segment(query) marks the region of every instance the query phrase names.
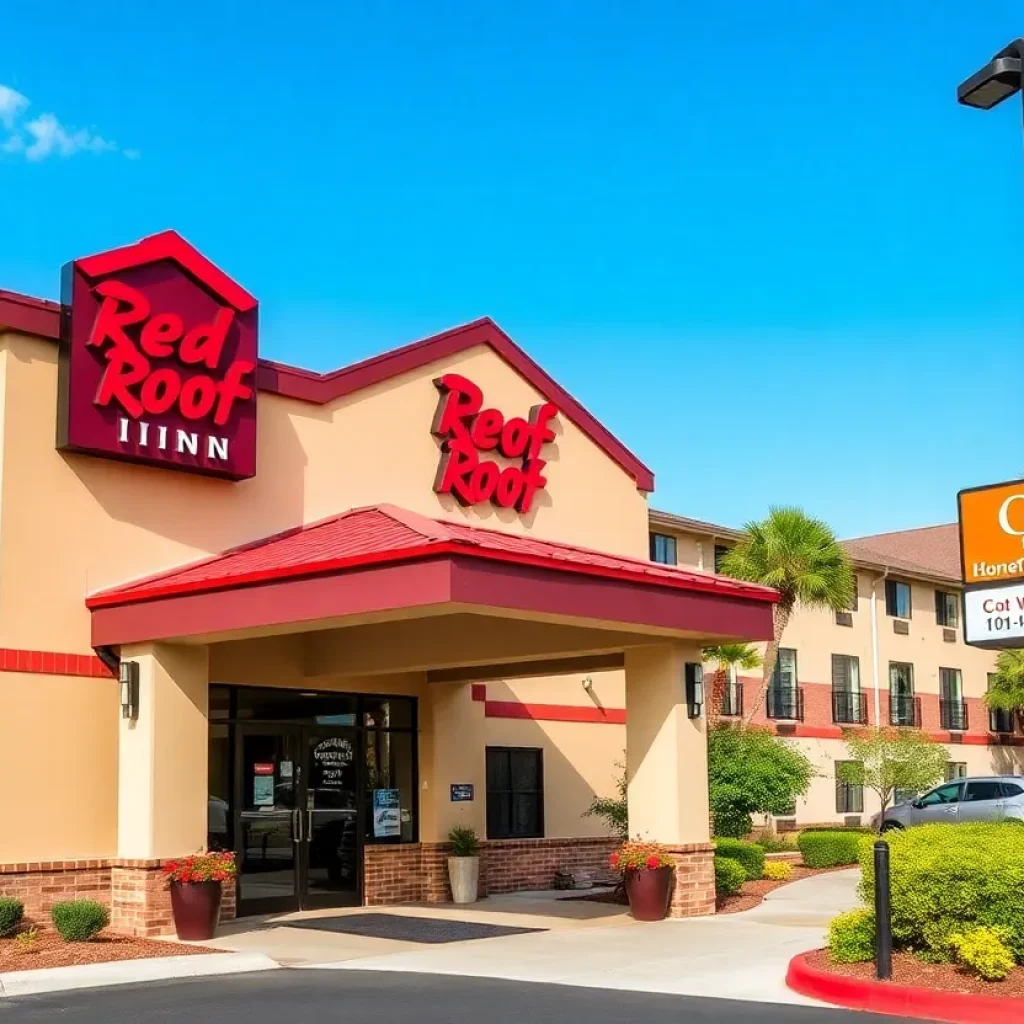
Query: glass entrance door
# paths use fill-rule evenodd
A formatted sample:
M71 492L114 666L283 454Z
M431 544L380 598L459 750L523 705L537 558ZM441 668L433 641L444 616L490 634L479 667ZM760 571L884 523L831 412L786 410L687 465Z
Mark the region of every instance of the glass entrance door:
M361 834L359 799L360 762L357 729L335 728L303 729L304 783L301 795L303 812L302 875L302 903L304 907L329 906L358 902Z
M236 743L234 830L238 871L238 914L253 914L299 909L299 858L303 824L299 810L299 789L301 782L301 730L269 726L239 726Z

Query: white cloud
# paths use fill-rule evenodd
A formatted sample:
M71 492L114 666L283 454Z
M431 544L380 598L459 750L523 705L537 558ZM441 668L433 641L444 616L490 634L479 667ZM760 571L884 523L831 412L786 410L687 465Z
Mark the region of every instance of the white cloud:
M79 153L98 154L120 152L129 159L137 159L140 153L133 149L121 150L117 144L87 129L66 127L53 113L44 113L26 122L21 116L29 104L28 99L11 88L0 85L0 123L7 134L0 144L0 152L23 155L27 161L37 162L52 156L67 158Z
M0 122L6 130L12 131L19 115L29 104L28 99L13 89L0 84Z

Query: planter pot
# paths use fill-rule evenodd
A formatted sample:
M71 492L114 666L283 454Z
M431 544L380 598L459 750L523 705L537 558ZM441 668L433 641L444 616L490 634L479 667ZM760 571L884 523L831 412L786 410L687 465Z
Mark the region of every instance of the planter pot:
M192 941L208 940L213 938L219 923L222 895L222 884L219 880L194 883L170 883L170 889L172 912L178 939Z
M652 870L626 871L625 876L625 886L632 915L638 921L658 921L663 919L667 913L672 885L673 867L667 866Z
M448 869L453 898L455 904L463 904L475 902L478 896L479 870L480 857L448 857Z

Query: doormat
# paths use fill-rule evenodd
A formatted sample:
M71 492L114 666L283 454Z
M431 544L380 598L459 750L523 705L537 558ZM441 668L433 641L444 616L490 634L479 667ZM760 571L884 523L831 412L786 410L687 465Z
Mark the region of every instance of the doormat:
M439 944L546 931L547 929L509 926L434 918L426 918L384 913L365 913L316 918L299 921L280 922L283 927L307 929L426 944Z

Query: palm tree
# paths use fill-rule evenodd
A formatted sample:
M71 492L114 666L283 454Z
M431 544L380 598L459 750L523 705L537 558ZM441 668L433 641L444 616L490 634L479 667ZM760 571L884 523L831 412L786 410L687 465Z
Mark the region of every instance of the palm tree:
M721 715L726 689L730 685L735 683L737 669L750 670L757 668L762 664L762 656L752 644L740 643L729 643L702 649L703 659L715 665L716 671L712 686L711 697L708 706L708 726L714 725Z
M824 522L807 515L800 509L791 507L771 507L765 520L748 524L745 528L746 536L724 555L721 564L721 572L728 576L773 587L779 591L780 599L773 609L774 636L768 645L763 661L763 686L747 715L748 723L760 708L776 666L779 643L796 604L840 610L848 607L855 591L855 578L849 558L832 531Z
M995 673L985 697L985 701L990 708L1014 713L1024 728L1024 649L1013 649L998 652Z

